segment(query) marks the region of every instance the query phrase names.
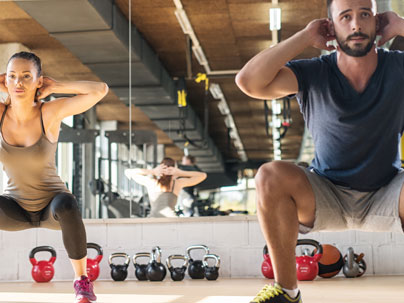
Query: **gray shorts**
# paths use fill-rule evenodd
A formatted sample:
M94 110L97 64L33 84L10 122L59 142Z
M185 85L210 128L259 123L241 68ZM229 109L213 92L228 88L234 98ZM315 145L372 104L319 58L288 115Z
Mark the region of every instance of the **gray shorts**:
M314 171L301 167L304 171L314 191L316 207L314 224L313 228L308 227L300 224L299 232L303 234L310 232L325 230L330 231L338 231L352 229L365 231L394 232L402 233L403 231L399 214L399 201L400 193L404 183L404 171L399 172L390 183L376 191L368 192L361 192L342 186L336 185L324 177L317 175Z

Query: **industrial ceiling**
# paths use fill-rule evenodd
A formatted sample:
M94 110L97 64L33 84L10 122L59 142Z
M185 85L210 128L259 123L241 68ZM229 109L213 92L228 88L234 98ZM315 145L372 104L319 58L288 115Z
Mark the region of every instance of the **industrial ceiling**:
M185 78L188 106L183 122L186 135L196 146L188 145L191 154L195 154L202 169L212 172L224 172L230 164L247 163L246 167L273 160L273 144L271 131L267 132L264 105L264 101L250 98L239 90L234 81L235 73L254 55L272 44L272 36L269 27L269 9L273 6L271 1L243 0L132 0L130 16L128 0L40 0L36 1L0 1L0 42L20 42L43 58L45 74L58 79L106 80L111 89L107 97L96 106L98 120L118 120L120 129L128 128L129 118L129 64L129 44L131 44L133 121L133 129L152 129L157 133L159 144L165 144L166 155L179 159L186 141L182 135L180 115L185 113L177 107L178 79ZM192 51L192 64L187 63L187 39L175 14L180 4L192 27L194 36L204 53L211 72L208 76L211 84L219 84L229 110L227 115L218 108L221 102L209 93L206 98L209 110L208 137L204 133L204 83L195 83L196 74L206 72ZM280 0L278 5L282 10L281 40L288 38L312 20L326 16L326 0ZM304 123L296 102L292 100L291 105L292 123L286 135L281 141L282 159L296 160L299 155L304 127ZM404 10L401 0L386 0L377 2L383 10L393 9L401 14ZM309 58L320 55L319 50L308 48L298 58ZM228 115L233 119L236 135L229 130ZM402 42L398 38L392 46L399 50ZM127 26L129 17L132 21L132 27ZM192 65L192 78L188 71ZM129 40L129 30L132 34Z

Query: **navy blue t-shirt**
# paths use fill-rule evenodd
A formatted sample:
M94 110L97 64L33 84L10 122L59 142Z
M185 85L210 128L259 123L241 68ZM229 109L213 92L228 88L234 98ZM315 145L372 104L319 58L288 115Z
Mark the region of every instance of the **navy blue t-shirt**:
M315 172L338 184L362 191L370 191L375 190L387 184L397 173L401 168L401 163L399 151L400 145L400 139L404 129L404 53L399 51L386 51L378 48L378 65L365 90L361 93L357 92L338 68L336 53L307 60L297 60L289 62L286 66L294 72L298 80L299 90L296 96L307 126L313 138L315 146L315 157L311 165Z

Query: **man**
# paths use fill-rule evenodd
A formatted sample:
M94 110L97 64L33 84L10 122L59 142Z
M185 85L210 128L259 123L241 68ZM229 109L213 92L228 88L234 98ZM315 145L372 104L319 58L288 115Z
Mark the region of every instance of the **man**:
M351 229L381 231L402 231L404 215L404 195L401 191L404 181L399 154L399 141L404 128L404 53L386 51L376 48L375 41L376 35L381 35L379 46L396 36L404 36L404 20L392 12L376 14L376 3L372 0L327 0L329 18L312 21L302 30L283 42L262 52L249 61L236 77L237 84L246 95L262 99L273 99L295 94L308 127L313 137L316 149L315 158L307 170L291 163L276 161L263 165L256 174L257 197L257 211L262 231L268 245L275 274L275 284L264 287L252 302L271 303L301 302L301 294L297 287L295 260L295 248L298 232L305 233L310 231ZM335 49L326 42L336 39L338 43L335 53L310 60L290 61L309 46L327 50Z

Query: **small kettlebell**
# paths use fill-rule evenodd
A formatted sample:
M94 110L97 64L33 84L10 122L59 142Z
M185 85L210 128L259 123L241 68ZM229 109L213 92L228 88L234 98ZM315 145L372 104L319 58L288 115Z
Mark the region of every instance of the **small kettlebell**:
M363 258L365 254L361 253L360 255L355 254L353 248L349 246L348 250L347 255L344 256L344 260L343 273L347 278L353 278L362 276L366 271L366 264Z
M163 281L166 275L166 270L165 266L161 263L161 249L157 246L152 249L151 258L151 259L146 269L146 276L148 280L153 281Z
M54 275L54 269L53 265L56 260L56 251L50 246L40 246L31 250L29 257L30 261L33 266L31 273L33 278L36 282L47 282L51 281ZM51 253L51 258L47 261L44 260L38 261L35 258L35 254L42 251L46 251Z
M307 281L314 280L318 274L319 268L318 261L322 258L323 249L320 243L314 240L310 239L297 239L297 246L302 245L311 245L316 247L316 252L314 256L306 255L296 256L296 267L297 279L300 281Z
M173 281L181 281L184 279L186 270L188 265L189 261L188 257L184 255L171 255L167 258L166 262L168 270L169 269L171 277ZM174 259L182 260L184 261L181 267L173 267L172 264L172 260L176 260Z
M220 261L220 257L214 254L208 254L203 257L203 264L205 271L205 276L207 280L217 280L217 279L219 276ZM209 265L207 261L209 259L214 259L215 261L215 265L211 267Z
M97 255L94 259L90 258L87 258L87 273L88 277L91 281L95 281L98 277L100 272L99 262L100 263L103 257L103 251L100 245L99 245L95 243L87 243L87 248L95 249L97 251Z
M135 267L135 274L136 278L140 281L145 281L147 280L146 271L148 264L149 263L143 264L141 264L137 263L137 259L142 257L146 257L150 259L151 259L151 253L143 252L139 252L141 253L136 253L133 257L133 263Z
M186 251L187 251L187 255L189 259L189 263L188 272L189 276L193 279L204 279L205 277L205 271L204 266L202 260L195 260L191 258L190 253L193 250L200 249L204 249L205 251L205 255L209 254L209 249L207 246L203 245L193 245L189 247L188 247Z
M274 279L274 273L271 260L269 254L267 245L265 245L263 249L263 253L264 261L262 262L261 269L262 273L266 278L270 279Z
M127 278L128 272L128 268L130 261L130 256L125 253L114 253L110 255L109 259L109 263L111 270L111 276L114 281L123 281ZM125 258L125 260L124 264L115 264L111 261L115 258L119 258L117 257L121 257Z

